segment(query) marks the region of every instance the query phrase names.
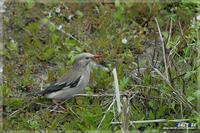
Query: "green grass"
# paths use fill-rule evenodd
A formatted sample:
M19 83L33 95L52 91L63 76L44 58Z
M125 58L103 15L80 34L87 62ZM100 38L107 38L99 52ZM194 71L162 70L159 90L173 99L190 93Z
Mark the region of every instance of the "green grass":
M121 117L118 117L116 104L106 114L105 112L111 103L113 98L109 96L101 97L80 97L72 98L63 105L66 109L57 108L53 110L54 105L52 101L44 98L32 97L27 96L28 93L40 91L41 86L46 86L65 73L70 67L73 62L73 57L77 54L82 52L101 53L103 56L101 63L107 65L111 69L116 67L119 80L119 84L121 93L126 92L128 99L136 93L129 102L128 121L163 119L191 119L191 122L199 124L199 114L195 114L187 104L181 102L173 92L172 88L180 92L184 97L187 102L191 102L194 106L193 110L198 110L197 106L199 94L197 85L199 74L198 63L197 65L199 41L197 34L199 27L199 21L192 21L199 9L198 3L160 3L156 2L148 3L121 3L117 0L113 3L70 3L61 2L47 3L37 3L31 0L25 3L5 2L7 8L4 17L4 50L0 52L4 59L4 70L3 74L4 82L1 88L4 97L3 106L4 110L3 115L3 130L38 130L43 129L60 131L65 130L92 131L96 130L104 115L106 115L99 129L103 131L113 131L120 132L120 125L111 126L111 121L120 121ZM88 94L114 94L113 77L111 74L98 70L94 70L91 76L90 84L85 93ZM163 75L165 71L162 49L158 32L154 17L157 18L164 39L168 67L171 88L163 79L159 74L153 71L152 66L156 67ZM173 123L152 123L150 124L135 124L129 127L129 130L138 130L147 131L156 129L160 130L164 127L176 125ZM137 68L146 68L145 71L138 73ZM56 29L59 25L63 25L62 31ZM171 34L170 33L170 20L172 20ZM137 73L137 78L133 77L133 72ZM61 9L60 12L56 12L57 7ZM127 39L127 43L122 42L123 39ZM167 42L170 35L171 39Z

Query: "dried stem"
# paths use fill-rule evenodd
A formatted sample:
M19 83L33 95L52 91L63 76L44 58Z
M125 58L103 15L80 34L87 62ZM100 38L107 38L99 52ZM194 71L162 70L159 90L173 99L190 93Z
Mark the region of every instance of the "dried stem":
M123 97L122 102L123 103L122 110L122 117L121 118L123 131L125 131L125 133L126 133L130 132L128 131L129 125L129 98L125 97Z
M59 28L57 27L59 26L56 26L56 30L60 31L61 32L67 36L78 42L79 44L83 44L80 40L74 37L74 36L67 32ZM54 25L56 25L54 23L49 21L48 23Z
M121 114L122 108L121 110L122 105L120 100L120 96L119 89L118 80L116 68L114 68L112 72L114 77L114 80L115 94L116 101L117 103L118 115L122 115ZM121 128L122 133L125 133L126 129L125 131L122 125Z
M165 48L164 39L163 39L161 31L157 20L155 16L155 19L157 26L160 37L161 43L162 45L163 57L165 69L165 73L166 77L168 80L169 82L169 76L168 72L167 61L166 57Z
M121 112L121 107L122 105L120 101L120 95L119 90L118 79L116 69L115 67L112 72L113 72L114 79L115 93L116 103L117 101L118 114L122 113Z
M155 120L149 120L135 121L130 121L130 124L137 124L150 123L160 123L173 122L183 122L191 120L189 119L176 119L172 120L162 119L157 119ZM122 122L111 122L111 124L122 124Z
M75 94L74 97L78 96L89 97L112 97L117 95L110 93L103 93L105 94L99 93L101 94ZM118 95L122 96L127 96L131 94L134 94L139 93L137 91L135 92L129 92L127 93L125 92ZM140 87L139 85L138 87ZM143 87L142 85L141 87Z

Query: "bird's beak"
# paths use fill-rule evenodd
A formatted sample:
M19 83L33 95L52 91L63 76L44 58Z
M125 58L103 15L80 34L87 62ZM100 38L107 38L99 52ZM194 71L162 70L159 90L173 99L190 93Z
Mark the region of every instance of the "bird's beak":
M98 54L94 55L94 59L95 57L97 59L102 57L102 55Z
M102 57L103 56L99 54L95 54L97 55L94 55L94 60L98 62L99 62Z

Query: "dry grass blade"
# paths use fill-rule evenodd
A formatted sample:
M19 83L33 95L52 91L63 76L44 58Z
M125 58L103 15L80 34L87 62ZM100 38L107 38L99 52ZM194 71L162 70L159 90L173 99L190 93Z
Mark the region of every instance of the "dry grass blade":
M163 39L162 35L159 24L158 23L156 16L155 19L156 23L159 33L162 46L163 53L163 57L165 69L165 74L167 79L169 80L169 75L168 71L167 62L166 56L165 49L164 39Z
M97 132L105 118L107 113L108 113L109 110L110 112L111 107L112 107L115 101L114 98L112 102L106 111L99 124L97 128Z
M183 122L191 120L189 119L176 119L172 120L162 119L157 119L155 120L148 120L134 121L130 121L131 124L137 124L150 123L157 123L170 122ZM122 122L112 122L112 124L122 124Z
M113 72L114 80L115 92L115 96L117 104L118 111L119 115L121 113L121 109L122 103L121 105L120 98L119 87L117 75L116 68L114 68L112 72Z

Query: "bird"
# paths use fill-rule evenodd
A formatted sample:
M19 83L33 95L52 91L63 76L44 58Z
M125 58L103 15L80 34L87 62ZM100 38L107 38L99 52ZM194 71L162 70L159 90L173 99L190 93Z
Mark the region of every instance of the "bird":
M102 57L100 54L94 55L90 53L82 53L74 57L74 62L71 69L63 76L57 80L45 89L39 92L38 95L39 96L44 96L49 99L58 100L65 100L72 97L76 94L80 94L88 84L89 83L91 68L92 70L91 64L94 64L94 60Z

